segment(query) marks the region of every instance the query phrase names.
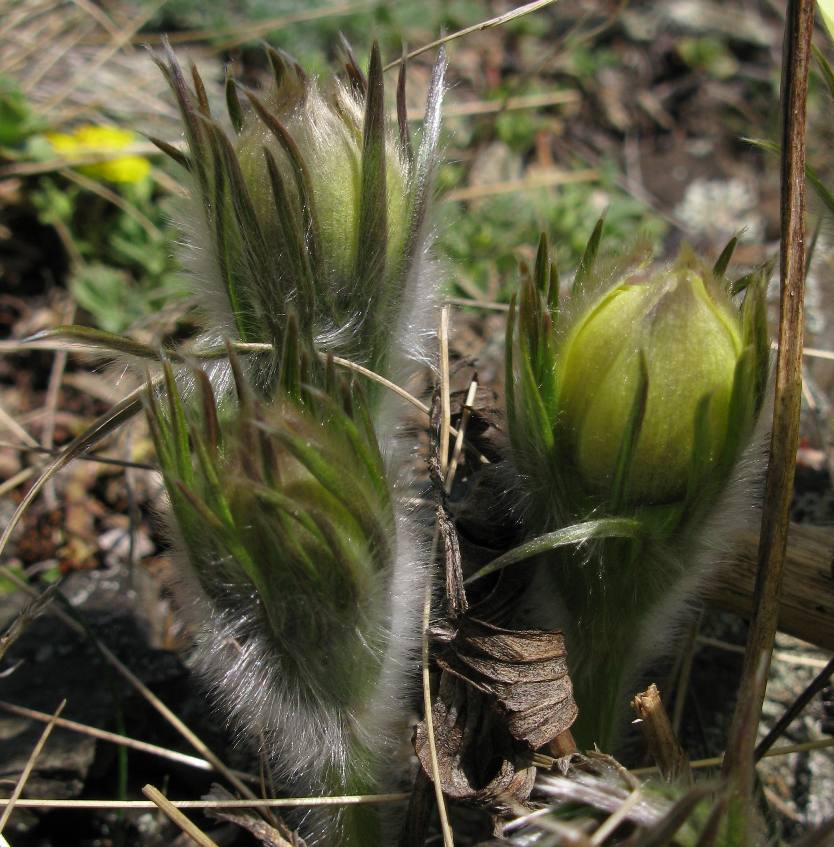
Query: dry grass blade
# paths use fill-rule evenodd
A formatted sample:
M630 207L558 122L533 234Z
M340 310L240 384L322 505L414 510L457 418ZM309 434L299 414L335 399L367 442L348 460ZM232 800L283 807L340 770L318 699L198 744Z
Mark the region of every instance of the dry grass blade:
M42 443L45 448L50 449L54 446L55 422L61 388L68 359L68 352L64 350L56 353L52 366L47 387L44 405L46 417L41 434ZM57 507L57 499L53 480L44 488L44 497L47 508L51 510ZM64 309L64 323L73 323L76 312L76 304L71 300Z
M8 493L24 483L33 476L39 470L34 466L23 469L5 481L0 486L0 497L4 496Z
M38 441L31 435L10 415L5 410L1 405L0 407L0 428L4 428L14 434L28 446L38 447Z
M496 311L505 312L509 312L509 304L468 298L457 298L451 297L446 300L447 304L463 307L468 307Z
M834 747L834 739L829 738L819 740L771 748L761 758L769 758L783 756L792 754L825 750ZM719 767L725 761L725 757L711 757L690 762L690 768L695 769L702 769ZM645 776L658 773L658 767L653 766L633 769L631 773L636 776Z
M60 157L37 162L27 161L13 162L0 167L0 178L31 176L62 171L68 168L76 168L84 166L104 163L128 156L157 156L161 155L158 147L151 143L143 144L138 143L113 151L104 151L75 156L71 159Z
M61 718L56 719L46 713L5 702L0 700L0 709L15 715L43 722L53 721L57 727L123 746L205 771L216 770L208 760L196 757L126 736L104 730L74 721ZM232 772L246 782L258 783L258 779L254 775L236 771ZM43 598L48 596L48 592L44 592Z
M569 90L512 97L497 101L487 100L480 100L472 102L456 103L445 106L442 112L444 119L485 115L513 111L544 108L550 106L579 103L580 99L579 93ZM423 109L408 110L406 117L410 121L418 121L424 119L425 113Z
M440 360L439 364L440 376L440 397L441 409L439 458L441 477L446 477L448 467L451 418L449 345L449 306L443 306L441 310L439 334Z
M488 29L498 27L557 2L557 0L534 0L534 1L518 7L506 13L462 29L420 47L385 66L384 71L392 69L422 54L459 38Z
M387 804L407 801L410 796L406 793L388 793L390 794L287 798L273 799L168 801L177 809L247 809L260 807L273 808L288 808ZM151 801L128 801L85 799L79 800L57 799L23 799L16 804L21 807L82 810L87 809L118 809L133 810L152 809L156 805ZM0 807L7 805L10 801L6 799L0 799Z
M103 10L88 0L72 0L72 2L98 23L101 27L107 31L112 39L118 38L120 34L119 28Z
M149 464L91 454L83 454L75 457L77 461L85 461L125 468L131 468L141 470L155 471L159 468ZM0 447L19 451L24 453L31 452L53 456L61 455L61 448L48 448L37 444L26 446L0 440Z
M38 741L32 751L9 799L0 819L0 832L1 834L21 794L42 750L51 733L54 726L54 720L62 713L67 701L63 699L57 708L52 719L44 729Z
M217 843L207 835L178 809L172 805L158 789L151 785L145 785L141 791L175 824L201 847L220 847Z
M777 624L798 441L801 398L801 367L804 323L805 237L805 136L807 89L815 6L812 0L790 0L787 13L782 83L782 117L783 121L781 195L782 228L780 265L781 279L780 316L773 423L762 516L754 610L749 633L742 680L730 738L746 733L755 738L767 676L758 674L762 654L768 667ZM728 750L725 773L741 767L732 751ZM752 719L744 721L752 705ZM736 749L741 750L749 746L740 743Z
M815 348L805 347L803 350L803 355L808 357L824 359L834 361L834 351Z
M827 686L834 672L834 658L832 658L822 670L785 712L763 740L757 745L754 755L757 761L766 754L775 742L818 692Z
M531 177L476 185L472 185L452 190L443 195L443 200L454 201L469 201L496 195L520 192L568 184L593 181L599 179L599 171L592 169L587 169L572 171L563 171L554 169Z
M601 845L627 818L630 812L643 797L640 788L634 790L612 814L601 823L599 827L595 830L591 838L591 844L596 845Z
M442 834L444 847L454 847L454 840L447 813L443 791L434 732L430 671L430 653L429 634L431 618L432 579L427 582L424 600L422 623L422 648L421 663L423 703L425 721L431 761L432 780L434 788ZM432 562L435 560L438 541L437 530L434 537Z
M6 652L23 633L28 625L40 615L53 598L58 586L52 586L23 608L11 624L0 637L0 661L4 657ZM44 719L48 722L54 720L54 716L43 714Z
M470 384L464 404L453 450L444 484L445 494L450 494L453 486L463 448L466 429L472 412L478 387L477 375L475 375Z
M48 113L57 107L68 97L83 78L88 78L95 75L100 68L128 44L134 35L155 15L160 5L162 5L162 0L150 4L138 14L131 24L118 33L116 37L112 37L108 45L88 64L79 70L77 74L71 76L66 85L57 92L42 108L44 113Z

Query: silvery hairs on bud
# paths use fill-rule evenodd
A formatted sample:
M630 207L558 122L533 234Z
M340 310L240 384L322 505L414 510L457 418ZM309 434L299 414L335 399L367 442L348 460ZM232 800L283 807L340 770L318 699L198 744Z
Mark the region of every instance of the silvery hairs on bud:
M302 382L302 369L281 360L282 383L267 403L256 395L233 351L231 361L238 401L232 411L218 409L209 378L196 370L200 403L183 402L170 362L164 361L165 391L148 395L148 421L170 501L169 526L179 565L173 588L196 636L191 661L207 682L214 700L250 740L260 741L276 772L296 792L331 795L372 793L390 788L399 746L407 734L408 711L404 703L417 667L414 657L426 557L391 488L365 398L359 386L339 377L331 365ZM304 836L331 844L381 845L384 826L376 807L356 806L324 812L304 825Z
M269 343L281 350L288 313L298 316L300 338L320 352L343 356L396 380L409 376L417 363L425 363L435 321L438 270L430 254L434 233L429 216L436 167L446 62L442 50L433 69L419 143L415 147L405 110L405 64L401 65L397 96L397 120L392 126L386 108L379 46L373 46L368 74L364 75L347 47L347 81L332 79L326 91L286 54L267 48L273 77L268 88L256 92L226 81L228 120L213 115L197 68L191 68L193 88L188 83L169 45L163 58L155 59L174 92L184 122L187 151L183 153L164 142L154 141L190 171L191 195L180 221L187 233L183 256L204 310L207 343L214 345L222 334L237 341ZM271 384L276 356L258 358L253 377L256 386Z

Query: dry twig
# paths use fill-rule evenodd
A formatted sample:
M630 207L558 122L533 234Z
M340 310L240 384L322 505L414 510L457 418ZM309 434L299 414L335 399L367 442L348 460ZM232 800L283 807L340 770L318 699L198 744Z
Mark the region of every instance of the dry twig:
M0 818L0 832L1 834L21 794L43 748L51 733L54 726L54 719L58 717L66 705L67 700L63 699L57 708L51 721L46 726L31 753Z
M768 673L759 674L763 655L767 671L777 624L798 441L801 398L801 366L804 324L805 239L805 136L807 89L815 6L812 0L790 0L787 13L782 83L782 116L783 120L781 198L782 225L780 267L781 277L780 321L773 423L763 508L754 607L748 640L742 680L730 735L733 739L743 734L755 737ZM745 749L748 744L731 744L725 764L725 773L742 766L731 750ZM752 705L751 720L744 721Z

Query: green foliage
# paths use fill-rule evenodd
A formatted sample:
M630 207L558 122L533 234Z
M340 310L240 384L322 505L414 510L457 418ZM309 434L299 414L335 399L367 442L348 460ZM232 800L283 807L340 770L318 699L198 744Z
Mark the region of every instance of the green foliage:
M679 55L683 61L693 69L700 70L719 80L728 79L738 72L738 63L729 50L725 42L717 38L705 36L697 38L683 38L679 40L676 46Z
M459 29L483 18L485 6L476 0L434 0L418 4L406 2L378 2L359 7L345 14L332 14L315 17L316 10L333 6L328 0L247 0L234 6L215 0L205 3L194 0L169 0L152 19L149 27L154 31L176 31L182 29L214 30L213 39L222 43L235 28L248 29L261 23L276 22L274 29L259 30L258 35L244 40L244 47L259 49L262 38L274 46L290 51L310 74L329 74L328 59L342 34L361 52L369 51L372 39L377 39L386 54L399 52L402 45L402 32L411 33L417 43L435 38L439 32ZM291 19L302 17L288 26L282 24L282 19ZM309 13L313 20L302 20Z
M642 233L647 240L655 241L665 232L665 224L641 203L617 187L615 183L616 171L610 164L600 168L600 181L565 184L557 187L488 197L474 204L446 201L440 210L439 248L455 266L457 275L465 276L471 283L463 292L471 296L473 286L499 302L508 302L514 289L513 281L519 258L519 246L534 242L539 231L547 230L557 248L555 259L561 272L566 273L576 266L584 250L586 235L603 209L607 207L606 220L606 243L610 252L626 250L633 244L635 233ZM454 187L461 176L459 168L448 165L441 169L439 181L442 189ZM500 280L498 291L492 289L492 279Z
M39 131L43 124L40 118L32 110L25 95L14 79L4 74L0 74L0 148L18 148L32 135Z
M188 289L173 255L175 234L170 224L169 204L159 201L151 181L118 186L118 193L138 215L129 213L85 189L57 177L48 176L40 179L29 197L42 224L59 227L83 261L71 268L69 287L78 304L90 313L96 325L110 332L120 332L184 296Z

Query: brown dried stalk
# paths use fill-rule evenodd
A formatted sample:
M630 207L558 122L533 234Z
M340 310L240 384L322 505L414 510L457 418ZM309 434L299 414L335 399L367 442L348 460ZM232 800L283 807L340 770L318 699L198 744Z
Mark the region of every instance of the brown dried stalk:
M660 692L653 682L646 691L636 694L630 705L640 720L640 727L645 737L650 754L657 765L662 776L666 781L692 784L692 776L688 758L677 738L661 699Z
M798 441L801 394L801 366L804 324L805 236L805 138L807 86L815 5L812 0L790 0L787 12L783 62L782 93L783 134L782 141L781 212L782 225L780 266L781 280L780 320L773 423L763 509L754 608L747 645L742 681L730 736L739 742L729 744L724 768L727 773L740 767L736 752L752 746L741 742L742 735L755 736L761 712L769 662L777 624ZM764 655L765 673L759 673Z

